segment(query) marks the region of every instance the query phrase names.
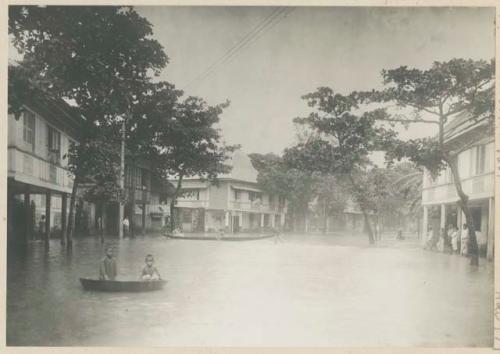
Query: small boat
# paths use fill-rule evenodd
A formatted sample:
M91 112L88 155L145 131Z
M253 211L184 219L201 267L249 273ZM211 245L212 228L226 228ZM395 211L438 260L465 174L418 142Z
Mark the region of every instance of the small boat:
M131 280L120 281L116 280L104 280L84 278L80 278L80 282L85 290L99 291L116 292L139 292L148 291L161 290L167 282L166 280L153 280L149 281Z

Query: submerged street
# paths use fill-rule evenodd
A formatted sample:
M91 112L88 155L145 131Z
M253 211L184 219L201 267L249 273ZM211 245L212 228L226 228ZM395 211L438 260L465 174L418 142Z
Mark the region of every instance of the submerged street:
M283 242L275 244L273 239L233 242L219 241L168 240L161 237L151 237L110 241L115 247L119 279L137 279L148 253L155 255L155 265L168 283L163 290L149 293L103 293L83 291L78 277L97 277L99 261L103 255L101 243L94 239L77 239L71 256L62 249L58 241L52 241L48 252L41 242L31 243L26 254L16 257L10 253L8 263L7 330L7 345L100 346L448 346L491 346L493 337L493 264L482 259L478 269L471 268L467 258L422 250L415 240L383 241L374 247L369 247L364 237L333 235L322 236L282 235Z

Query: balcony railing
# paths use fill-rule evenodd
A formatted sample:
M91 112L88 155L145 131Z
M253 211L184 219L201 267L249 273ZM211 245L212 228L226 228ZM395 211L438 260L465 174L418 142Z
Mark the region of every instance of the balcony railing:
M185 199L179 198L177 201L177 205L175 206L182 208L207 208L208 206L208 200L197 200Z
M38 180L42 183L48 183L59 186L59 187L72 188L73 184L73 178L69 176L69 171L57 164L55 164L31 154L22 151L13 147L9 147L8 152L8 168L9 172L26 176L32 178L32 182L36 184L36 180Z
M247 201L230 201L230 209L236 210L251 211L262 212L281 211L276 206L276 204L272 204Z
M471 199L476 199L489 197L494 195L494 172L488 173L463 179L462 182L462 187L465 194ZM435 186L430 186L423 188L422 195L423 204L430 204L444 202L452 202L458 200L455 186L452 182L448 184L443 184Z

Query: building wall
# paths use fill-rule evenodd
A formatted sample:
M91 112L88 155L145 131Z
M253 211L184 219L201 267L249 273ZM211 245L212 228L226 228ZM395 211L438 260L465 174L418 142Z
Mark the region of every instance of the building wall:
M494 143L491 141L486 143L476 146L461 153L458 158L458 166L464 192L468 195L471 200L488 198L494 196ZM456 202L458 198L449 168L440 173L438 177L433 180L428 171L424 171L423 190L422 195L423 205L431 205L435 204ZM483 166L478 169L478 159L484 158L484 162L479 164ZM483 152L478 153L478 149L483 149Z
M10 114L8 118L8 166L9 176L21 182L59 191L70 193L73 182L73 178L68 176L67 165L67 159L63 157L67 154L72 138L67 134L61 130L56 128L40 115L33 112L33 111L26 112L17 120ZM34 145L27 143L23 137L24 123L27 115L34 117ZM60 151L57 159L55 153L50 153L48 146L48 135L49 127L60 135Z
M209 209L228 209L228 205L229 183L226 181L221 181L218 186L212 185L208 186L209 202Z

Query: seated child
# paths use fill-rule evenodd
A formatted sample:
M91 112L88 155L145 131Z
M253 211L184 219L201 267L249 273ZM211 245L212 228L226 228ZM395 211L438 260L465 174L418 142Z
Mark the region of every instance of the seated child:
M157 269L153 266L154 260L153 256L150 254L148 254L145 259L146 264L142 270L141 275L141 279L144 280L160 280L161 278L159 273Z

